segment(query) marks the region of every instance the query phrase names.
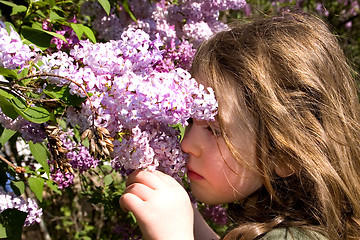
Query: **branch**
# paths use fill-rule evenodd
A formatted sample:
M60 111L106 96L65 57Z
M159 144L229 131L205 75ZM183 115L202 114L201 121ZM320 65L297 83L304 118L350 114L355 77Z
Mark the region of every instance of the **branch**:
M18 173L20 174L25 172L26 170L22 167L18 167L14 165L14 164L9 161L4 157L1 155L0 154L0 159L2 160L10 166Z
M94 121L96 111L95 110L90 99L90 97L85 89L82 85L67 77L62 76L54 74L48 73L39 73L31 75L18 79L17 82L21 81L25 79L33 78L38 77L52 77L61 78L66 80L72 83L73 83L81 89L85 94L90 104L90 107L92 112L94 116L93 117L93 126L95 119Z

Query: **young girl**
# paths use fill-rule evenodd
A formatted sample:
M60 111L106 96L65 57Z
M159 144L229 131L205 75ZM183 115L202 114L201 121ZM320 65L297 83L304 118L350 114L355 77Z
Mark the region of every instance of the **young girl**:
M235 223L223 239L360 239L360 149L359 104L352 71L335 37L319 18L303 14L285 13L279 16L257 19L250 23L236 25L229 30L218 33L199 47L193 63L192 72L198 82L214 89L219 104L216 122L193 121L182 142L182 150L189 154L188 172L192 193L199 201L209 204L229 204L230 216ZM198 212L192 209L188 194L175 180L160 172L136 171L128 178L126 191L119 201L123 209L134 212L145 239L215 239L219 238L205 223Z

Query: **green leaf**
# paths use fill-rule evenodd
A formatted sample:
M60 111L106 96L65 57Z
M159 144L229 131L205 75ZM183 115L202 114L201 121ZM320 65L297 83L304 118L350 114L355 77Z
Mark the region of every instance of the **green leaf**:
M54 7L56 4L55 0L47 0L48 3L49 1L50 7Z
M43 27L41 23L39 22L34 22L33 24L32 22L31 28L36 29L41 31L42 29L43 31Z
M46 16L41 10L37 10L36 12L41 18L46 19L47 17Z
M21 28L21 33L23 37L32 43L38 46L38 47L47 48L50 46L50 42L53 37L53 36L47 33L40 30L31 28L26 26L25 26Z
M63 35L41 29L35 28L33 27L23 26L21 30L21 33L23 37L36 45L40 47L48 47L50 46L50 42L53 37L56 37L66 42L67 42L64 36Z
M28 68L24 68L18 75L18 79L26 77L28 75L29 69Z
M6 128L5 127L0 137L0 144L3 145L17 132Z
M94 43L96 43L96 38L92 30L88 27L83 25L84 24L71 23L71 26L74 31L76 34L79 40L81 40L82 35L84 34Z
M104 177L104 181L105 185L106 186L110 185L113 181L113 179L111 175L109 175L111 174L107 175Z
M17 240L21 240L22 229L27 215L27 213L20 211L16 209L7 209L0 213L0 226L1 224L0 231L1 237L6 234L7 239ZM3 229L3 228L5 228L5 234Z
M34 177L30 177L28 180L28 181L30 188L33 192L40 202L42 202L43 194L44 184L45 180L44 179L39 177L35 178Z
M47 180L46 183L49 188L55 192L61 195L62 193L60 189L59 190L58 185L54 184L54 182L50 180Z
M48 177L49 175L49 166L47 160L47 150L43 144L41 143L37 143L35 144L31 141L29 141L29 147L31 152L35 159L44 169L47 174Z
M0 238L2 239L3 238L7 238L6 229L0 222Z
M86 98L82 98L76 95L70 93L70 88L66 86L62 87L60 87L53 85L48 85L43 91L45 94L54 99L60 99L66 104L72 106L79 106L83 102L87 99Z
M44 32L52 36L60 39L66 42L67 44L67 41L63 35L53 32L42 30Z
M54 21L52 20L64 20L66 19L60 16L55 12L54 11L50 11L50 12L49 16L50 20Z
M82 24L72 23L71 24L71 28L73 29L77 36L80 41L81 39L81 38L84 32L83 26Z
M67 87L59 87L55 85L50 84L46 86L44 90L43 88L43 93L44 93L50 97L54 99L59 99L63 98L64 94L65 94L66 90Z
M19 114L16 112L14 107L13 106L4 96L7 96L8 93L7 92L0 89L0 104L2 112L6 115L12 119L16 119L17 118ZM11 98L14 98L14 96L10 94L9 94Z
M6 29L9 34L11 33L11 28L14 29L16 29L14 25L10 22L4 22L6 26Z
M11 180L11 187L16 194L17 195L19 196L23 194L25 190L25 185L23 181L17 181L13 180L12 182Z
M25 119L32 122L37 123L42 123L47 122L50 118L50 114L45 108L28 106L26 102L22 99L16 98L14 98L10 100L10 101L14 107L17 113L19 114Z
M17 78L17 74L15 70L11 70L6 68L0 67L0 73L1 75L10 77L18 79Z
M80 106L86 99L87 98L82 98L74 94L74 95L70 93L70 89L68 87L65 92L63 97L61 99L68 105L76 107L76 106Z
M89 27L85 26L84 27L84 31L85 35L89 38L91 42L96 43L96 38L93 32Z
M181 133L179 135L180 139L180 143L181 142L184 136L186 127L185 127L180 123L170 126Z
M27 10L26 6L20 5L14 4L16 3L6 1L0 0L0 4L1 3L5 5L9 6L13 8L13 10L11 14L12 15L14 15L20 12L25 12Z
M11 99L15 98L15 96L9 92L4 90L0 88L0 96L5 97L3 98Z
M98 0L98 1L101 5L109 17L111 7L110 2L107 0Z
M11 15L15 15L21 12L26 12L27 8L25 6L21 5L13 7Z
M128 0L122 0L122 4L126 13L128 13L130 17L133 21L137 22L137 20L135 16L133 14L131 10L129 5Z

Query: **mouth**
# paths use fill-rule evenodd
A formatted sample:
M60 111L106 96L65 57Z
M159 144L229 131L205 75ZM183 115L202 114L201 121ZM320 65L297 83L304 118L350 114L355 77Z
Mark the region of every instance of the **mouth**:
M187 176L190 181L192 181L201 180L205 178L203 177L197 173L187 166Z

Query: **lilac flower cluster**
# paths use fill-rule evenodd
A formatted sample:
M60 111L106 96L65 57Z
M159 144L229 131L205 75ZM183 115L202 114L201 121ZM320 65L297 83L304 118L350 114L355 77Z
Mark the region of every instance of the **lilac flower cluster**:
M91 168L96 168L101 160L97 159L94 159L94 157L90 155L89 150L84 146L80 143L78 143L73 140L74 134L72 129L68 129L67 131L60 131L59 138L61 141L62 147L67 150L66 157L70 164L72 169L75 169L79 171L79 173L83 173ZM63 189L68 187L72 185L74 180L74 176L73 172L69 171L62 171L53 167L49 170L51 170L51 176L54 181L58 184L59 189Z
M345 25L347 28L351 28L353 23L351 19L354 19L359 17L360 11L359 1L355 0L338 0L338 3L345 7L344 8L341 12L341 17L342 21L347 21Z
M64 25L63 25L61 30L55 32L58 34L65 36L66 42L56 37L52 38L51 43L55 44L57 50L65 49L69 49L75 45L79 42L79 40L76 34L72 28L68 26ZM42 25L44 30L51 31L52 29L51 23L47 20L45 20ZM69 22L74 23L78 22L77 21L75 16Z
M207 205L202 211L204 218L209 220L220 226L224 226L227 224L228 220L228 219L225 208L223 206L219 205L215 205L213 206Z
M89 127L92 120L98 125L107 128L113 137L120 135L120 140L115 140L115 146L111 162L113 167L123 173L136 169L151 169L160 168L164 171L174 176L184 171L185 157L181 150L178 137L179 133L170 126L177 124L187 125L187 119L191 117L206 120L213 120L217 109L217 103L212 89L206 89L195 81L188 72L180 68L171 68L170 64L165 70L162 66L164 51L160 49L164 44L159 37L151 41L149 35L140 29L129 28L121 34L121 40L114 40L104 43L93 44L88 41L82 41L70 52L70 56L63 52L59 52L43 57L40 71L65 76L71 76L72 80L83 86L87 92L93 94L90 99L84 103L80 111L71 110L67 112L67 119L69 123L80 126L84 129ZM81 148L77 154L68 154L72 165L80 169L86 168L91 165L96 165ZM84 92L75 84L71 83L70 87L72 93L84 96ZM59 78L48 78L53 83L62 86L69 83ZM91 106L96 113L96 118L92 119L93 113ZM58 172L56 177L60 179Z
M138 234L140 233L136 233L136 228L127 223L123 223L119 224L117 222L113 228L112 227L112 232L117 235L121 236L121 239L126 240L138 240L142 239L141 235Z
M157 33L165 43L165 48L171 50L165 52L164 60L177 58L179 61L172 62L176 67L189 68L194 52L192 45L197 45L217 31L226 28L225 24L218 20L219 12L229 9L242 9L245 5L245 0L227 0L223 1L215 0L190 0L183 0L177 1L177 4L172 4L164 0L155 1L139 0L128 0L130 7L138 21L134 22L125 11L119 11L112 9L109 17L97 2L85 2L82 6L82 14L90 16L94 18L92 25L97 31L99 38L106 40L113 40L120 39L123 31L129 26L142 29L150 35L153 40ZM173 56L174 51L170 49L177 49L176 51L181 53L181 55ZM172 61L165 61L165 66Z
M152 35L159 33L164 40L170 40L176 38L199 42L208 37L221 28L226 27L218 19L220 11L224 11L228 9L241 9L246 5L246 0L226 0L222 1L216 0L180 0L175 4L171 4L167 1L163 0L153 2L144 0L128 0L130 7L138 21L137 23L132 23L128 15L124 11L116 12L114 8L108 17L98 4L86 2L82 7L82 13L85 15L94 16L95 18L93 25L95 29L99 30L99 36L108 40L113 39L118 39L122 31L129 25L137 25L145 31ZM197 28L197 26L202 26L206 29ZM196 33L201 29L202 33Z
M176 27L177 33L182 35L178 35L180 38L189 39L196 45L197 45L215 33L228 27L218 19L220 11L224 11L228 9L236 10L241 9L245 6L246 2L245 0L226 0L222 1L216 0L205 1L201 0L183 0L175 5L171 5L168 9L169 13L167 17L168 21Z
M12 119L6 115L2 112L1 107L0 109L0 124L4 127L8 129L10 129L14 131L18 131L22 136L25 141L31 141L34 143L38 143L43 141L46 137L45 133L42 128L40 124L33 123L27 120L26 120L20 116L14 119ZM0 78L2 77L0 74Z
M23 212L28 213L26 218L25 221L25 226L29 226L35 223L35 222L39 223L41 220L42 213L42 209L38 207L36 202L32 199L28 198L27 201L26 201L12 192L6 192L0 185L0 213L7 209L16 209Z
M0 21L0 66L5 68L14 70L14 69L27 67L30 61L36 61L38 55L36 49L32 49L27 45L22 42L20 37L18 33L10 26L10 35L7 31L4 23ZM33 141L34 143L41 142L45 139L45 134L41 128L40 124L36 124L28 121L19 116L16 119L12 119L4 114L0 108L0 122L3 127L16 131L20 132L23 138L27 141ZM0 82L5 83L9 82L0 74Z
M99 163L99 159L94 159L89 153L88 149L84 146L81 144L76 142L72 139L74 135L72 129L68 129L67 131L60 134L60 138L63 144L63 147L67 149L68 150L67 154L67 158L70 159L70 163L73 169L77 169L81 173L91 168L95 168L97 167Z
M36 53L27 45L23 44L19 35L11 26L10 35L7 31L5 27L6 27L4 23L0 21L0 67L2 67L13 70L20 66L25 68L28 62L36 57Z
M157 124L153 125L148 125L141 129L138 127L132 128L132 134L124 137L122 142L116 141L113 155L114 157L111 161L113 168L126 175L135 169L146 169L153 170L158 169L172 176L179 181L186 171L185 166L186 158L186 154L182 152L179 143L178 132L169 126L162 124Z
M65 172L65 173L58 169L53 171L56 171L52 173L51 176L52 180L58 184L59 189L63 189L68 187L73 184L74 175L70 172Z

